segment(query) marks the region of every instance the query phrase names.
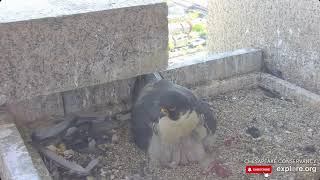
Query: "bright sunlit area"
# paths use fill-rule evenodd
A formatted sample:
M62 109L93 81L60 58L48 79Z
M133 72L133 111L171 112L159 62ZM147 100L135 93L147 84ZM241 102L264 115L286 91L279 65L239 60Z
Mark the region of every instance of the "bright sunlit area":
M169 28L169 57L171 60L182 56L188 56L195 53L202 52L206 50L207 33L207 17L208 13L207 6L207 0L168 0L167 2L169 10L168 20L169 22L168 26Z

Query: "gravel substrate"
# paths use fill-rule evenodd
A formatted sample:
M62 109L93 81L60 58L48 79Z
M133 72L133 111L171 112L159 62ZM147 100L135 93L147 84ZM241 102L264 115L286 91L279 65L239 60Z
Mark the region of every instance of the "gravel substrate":
M254 174L246 175L245 170L246 164L255 165L273 165L273 172L269 175L268 179L316 179L318 172L278 172L277 169L291 166L291 171L296 167L300 167L305 168L302 170L320 171L320 154L319 150L320 134L320 112L298 104L289 100L284 100L260 89L252 89L250 90L242 90L213 97L207 99L214 110L218 119L218 127L216 133L216 143L212 150L212 154L210 158L220 162L226 169L232 172L230 176L224 179L266 179L263 175ZM63 170L59 170L54 173L58 173L57 179L150 179L179 180L192 179L196 180L207 179L223 179L217 175L214 171L209 173L207 176L202 174L204 165L193 164L172 169L156 167L150 164L146 155L138 149L131 141L128 125L119 128L100 136L107 140L102 143L97 143L95 150L84 153L80 153L73 151L69 154L70 160L75 161L85 167L92 157L100 157L100 164L92 171L92 174L86 177L77 177L73 175L69 175ZM311 163L285 163L294 159L302 160L311 159ZM313 169L317 166L318 169Z

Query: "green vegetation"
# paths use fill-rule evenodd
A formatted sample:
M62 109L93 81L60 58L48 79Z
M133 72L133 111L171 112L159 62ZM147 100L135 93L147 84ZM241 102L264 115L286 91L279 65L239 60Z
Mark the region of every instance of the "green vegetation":
M172 31L170 31L168 46L169 52L170 50L169 57L175 57L201 51L205 49L205 39L207 39L207 35L206 16L199 11L189 8L191 9L183 9L185 10L182 16L177 17L177 15L172 16L172 19L168 19L168 24L176 24L172 26ZM166 0L168 4L173 7L177 5L169 0ZM178 25L182 25L180 29ZM199 0L192 0L195 1L201 1ZM191 30L189 29L191 25Z
M195 32L201 33L206 32L206 28L204 24L195 24L194 26L193 24L192 31L197 31Z

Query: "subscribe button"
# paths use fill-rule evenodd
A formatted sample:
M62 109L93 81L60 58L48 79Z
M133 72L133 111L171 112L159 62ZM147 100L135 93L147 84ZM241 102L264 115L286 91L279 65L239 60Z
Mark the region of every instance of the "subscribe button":
M246 173L249 174L271 174L272 172L272 166L269 166L266 165L262 166L246 166Z

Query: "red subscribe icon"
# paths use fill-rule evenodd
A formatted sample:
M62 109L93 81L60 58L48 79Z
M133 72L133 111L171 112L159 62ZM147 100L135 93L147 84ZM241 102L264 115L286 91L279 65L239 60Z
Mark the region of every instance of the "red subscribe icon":
M272 166L262 165L264 166L246 166L246 173L249 174L271 174L272 172Z

